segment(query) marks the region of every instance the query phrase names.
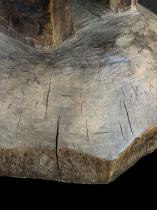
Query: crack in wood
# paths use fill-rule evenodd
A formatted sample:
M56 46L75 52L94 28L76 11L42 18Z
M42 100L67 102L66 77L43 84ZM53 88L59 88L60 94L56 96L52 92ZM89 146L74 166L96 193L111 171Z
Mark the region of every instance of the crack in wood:
M123 139L124 141L124 135L121 123L119 121L119 125L121 133Z
M51 83L53 74L51 71L50 77L48 89L47 94L46 101L46 105L45 116L45 120L47 117L48 108L49 102L49 96L51 88Z
M30 127L28 127L27 132L29 135L30 131Z
M64 94L66 95L60 95L63 97L72 97L72 95L68 95Z
M86 130L87 142L89 142L90 138L89 139L89 135L88 122L86 118Z
M83 88L81 84L80 98L82 98L83 94Z
M97 132L93 135L98 135L105 134L112 133L112 131L105 131L103 132Z
M126 97L125 91L124 91L122 87L121 90L123 94L124 97Z
M130 83L131 86L134 92L136 97L137 97L138 94L137 93L133 85Z
M83 113L83 106L85 102L83 99L81 106L81 117Z
M58 118L57 125L56 138L55 137L56 143L55 151L56 155L57 169L60 182L61 180L61 175L59 162L58 149L58 144L59 136L60 122L60 115Z
M123 99L123 104L126 112L129 125L132 135L133 135L133 131L130 119L129 114L125 101Z
M96 78L98 80L99 84L99 87L101 82L100 80L100 76L102 64L101 61L98 65L97 69L97 73Z
M24 98L23 100L24 96L24 92L22 91L23 96L21 101L20 104L20 112L17 125L16 130L16 138L18 135L18 133L20 125L22 114L23 113L22 108L21 110L22 105Z
M22 113L22 112L21 110L20 114L17 125L16 132L16 136L18 136L18 133L20 125Z

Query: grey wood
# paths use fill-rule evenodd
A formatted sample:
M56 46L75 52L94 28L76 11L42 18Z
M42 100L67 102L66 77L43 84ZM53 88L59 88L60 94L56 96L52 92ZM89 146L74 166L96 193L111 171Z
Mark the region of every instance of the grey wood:
M132 165L141 157L155 150L157 146L156 136L157 132L156 126L157 118L157 73L156 69L157 41L156 20L153 15L129 11L115 15L109 13L100 17L89 13L86 9L80 8L80 18L75 17L75 36L67 41L59 48L51 52L40 51L30 47L19 41L0 33L0 155L0 175L49 179L68 182L87 183L107 183L113 180Z

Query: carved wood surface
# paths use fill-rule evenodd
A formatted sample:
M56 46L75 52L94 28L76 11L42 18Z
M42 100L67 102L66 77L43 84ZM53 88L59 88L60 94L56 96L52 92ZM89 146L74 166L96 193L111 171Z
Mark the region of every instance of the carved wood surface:
M155 150L157 146L156 136L157 132L156 124L157 120L157 83L156 58L157 54L156 39L156 18L148 12L144 16L142 12L127 12L116 15L110 14L97 16L78 4L78 15L74 17L76 34L59 48L49 53L37 50L26 45L0 32L0 159L0 175L49 179L69 182L90 183L107 183L113 180L132 165L141 157Z

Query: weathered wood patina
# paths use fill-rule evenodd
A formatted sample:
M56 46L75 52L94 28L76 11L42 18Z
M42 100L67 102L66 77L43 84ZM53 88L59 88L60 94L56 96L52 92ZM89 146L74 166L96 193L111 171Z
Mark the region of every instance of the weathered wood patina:
M147 12L129 11L115 15L100 13L98 9L79 4L74 9L74 22L75 36L63 43L61 47L48 53L28 46L22 42L0 32L0 175L22 177L37 178L80 183L109 183L133 165L143 156L157 149L157 73L156 69L157 63L157 24L156 17Z

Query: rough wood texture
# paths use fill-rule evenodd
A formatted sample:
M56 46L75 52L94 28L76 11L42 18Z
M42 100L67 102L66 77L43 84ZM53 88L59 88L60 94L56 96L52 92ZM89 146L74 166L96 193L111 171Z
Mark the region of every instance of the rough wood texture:
M36 46L48 47L55 47L62 43L66 39L70 37L73 33L72 11L71 10L71 0L26 0L28 1L22 0L0 0L0 16L8 21L7 33L11 27L17 32L24 38L31 38Z
M156 69L157 61L157 42L156 17L146 12L126 12L115 16L111 14L105 15L96 10L77 4L74 9L75 36L63 44L63 46L50 53L39 51L1 33L0 38L0 175L5 176L27 177L49 179L68 182L87 183L107 183L113 180L130 167L143 156L157 149L157 73Z

